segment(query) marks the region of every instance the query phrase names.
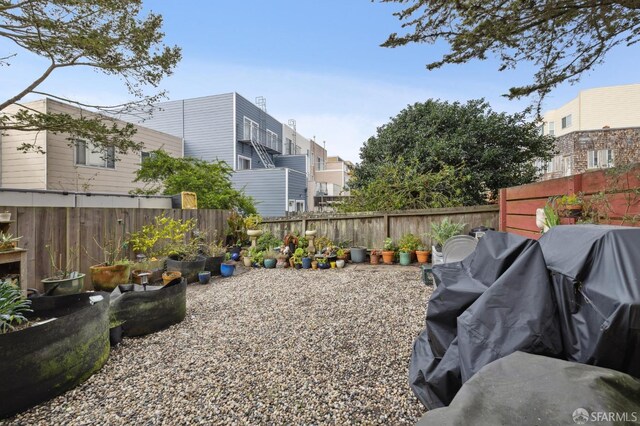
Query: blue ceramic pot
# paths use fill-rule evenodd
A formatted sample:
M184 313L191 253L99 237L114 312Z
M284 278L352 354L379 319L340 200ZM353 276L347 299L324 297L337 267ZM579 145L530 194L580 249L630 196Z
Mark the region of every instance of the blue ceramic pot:
M227 263L223 263L221 266L221 275L224 277L229 277L233 275L235 268L235 264Z
M302 260L302 268L306 269L310 269L311 267L311 258L307 257L303 257Z
M202 271L198 273L199 282L202 284L208 284L210 280L211 276L211 272L209 271Z
M235 253L231 253L231 260L238 261L240 257L240 253L238 252L233 252Z
M275 259L264 259L264 264L265 268L270 268L268 269L275 268L277 260Z

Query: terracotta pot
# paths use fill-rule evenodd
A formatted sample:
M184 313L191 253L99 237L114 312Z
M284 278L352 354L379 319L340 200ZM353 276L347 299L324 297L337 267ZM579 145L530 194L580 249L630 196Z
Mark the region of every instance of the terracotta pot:
M370 257L370 263L373 264L379 264L379 259L380 255L376 254L371 254Z
M416 251L417 261L417 262L422 263L427 263L428 261L428 259L429 251Z
M175 279L180 278L182 275L180 271L167 271L162 274L163 285L167 285L168 284Z
M151 278L152 271L150 270L133 270L131 273L132 278L132 282L136 284L142 284L142 277L139 275L143 273L148 273L148 283L152 283Z
M382 252L383 262L386 264L393 264L394 262L395 252L393 251L387 251L383 250Z
M90 267L90 274L92 285L96 291L106 291L111 292L120 284L125 284L129 282L130 274L130 264L124 265L110 265L112 266L96 265Z
M317 270L318 268L318 262L314 260L311 263L311 265L313 270Z

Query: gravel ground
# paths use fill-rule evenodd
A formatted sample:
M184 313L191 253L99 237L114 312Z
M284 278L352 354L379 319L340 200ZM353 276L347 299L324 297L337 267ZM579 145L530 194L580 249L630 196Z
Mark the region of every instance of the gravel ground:
M304 270L254 270L228 279L214 279L210 285L190 285L187 298L188 309L185 321L166 330L144 337L126 339L114 350L103 369L77 388L4 422L19 425L66 425L289 424L414 424L425 410L409 389L407 374L412 342L424 325L425 304L432 290L421 283L418 270L389 268L362 270L351 269L320 271Z

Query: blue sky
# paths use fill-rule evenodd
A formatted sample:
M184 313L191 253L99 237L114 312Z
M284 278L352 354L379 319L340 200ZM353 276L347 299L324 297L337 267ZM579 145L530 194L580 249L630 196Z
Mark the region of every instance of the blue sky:
M364 141L376 133L376 127L385 123L407 105L433 98L451 101L485 98L496 111L516 112L524 108L530 100L510 101L502 96L511 86L528 82L533 71L527 67L508 72L498 72L498 62L492 59L427 71L424 64L439 57L446 50L444 45L415 45L392 49L378 47L391 32L402 32L399 21L391 14L398 6L361 0L281 0L265 1L145 0L147 9L164 15L166 42L183 47L183 59L172 76L162 82L172 100L236 91L252 101L258 96L266 97L268 112L283 122L294 118L300 133L321 143L325 141L329 153L357 162L359 149ZM640 46L629 48L618 48L609 55L604 65L599 66L576 85L565 84L552 93L544 104L544 109L556 108L576 96L579 90L595 87L639 82ZM59 72L43 86L49 91L91 102L120 102L127 99L126 91L118 81L87 69ZM24 87L28 79L44 66L41 61L21 52L11 67L0 69L0 95L5 100L16 87ZM0 43L0 52L16 51L6 43Z

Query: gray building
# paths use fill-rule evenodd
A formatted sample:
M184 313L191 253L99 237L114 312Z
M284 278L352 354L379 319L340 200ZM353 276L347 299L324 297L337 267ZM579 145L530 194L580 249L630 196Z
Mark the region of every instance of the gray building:
M155 108L153 116L143 122L144 126L182 138L184 142L184 155L199 158L207 161L220 160L230 164L234 170L232 179L234 187L242 189L256 200L259 213L264 216L271 217L285 216L287 212L306 211L307 188L306 157L298 155L283 155L282 124L266 112L265 104L258 106L235 92L229 93L161 103Z

